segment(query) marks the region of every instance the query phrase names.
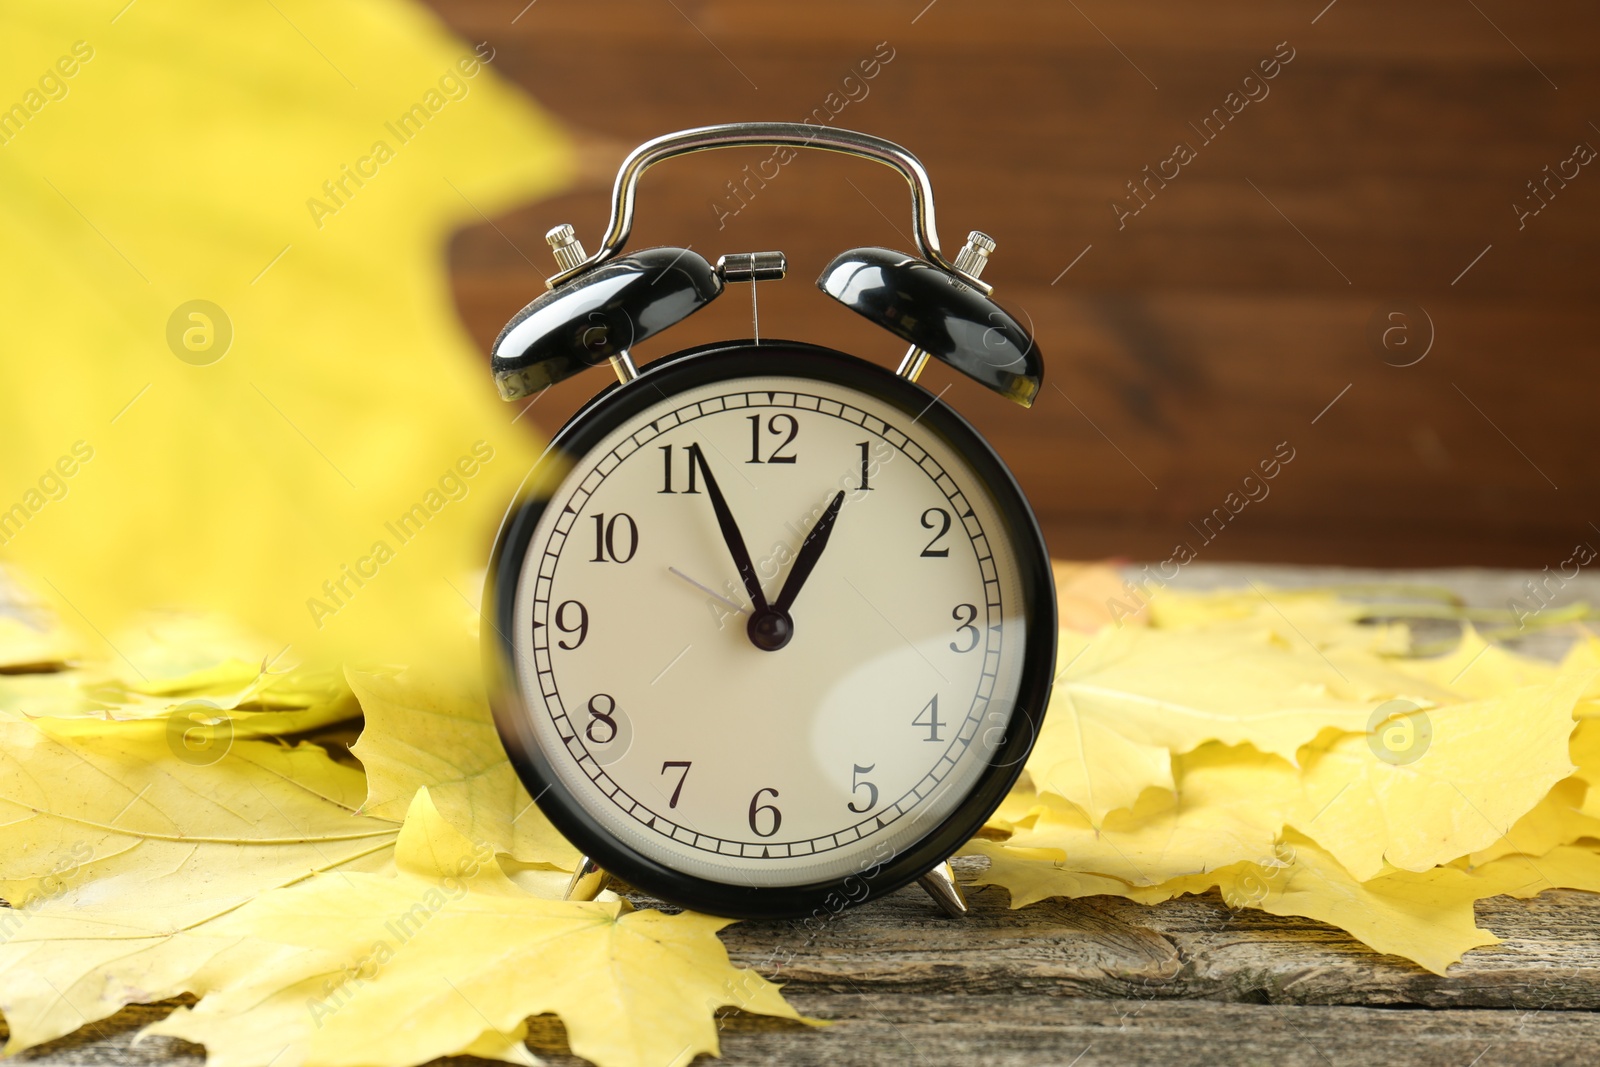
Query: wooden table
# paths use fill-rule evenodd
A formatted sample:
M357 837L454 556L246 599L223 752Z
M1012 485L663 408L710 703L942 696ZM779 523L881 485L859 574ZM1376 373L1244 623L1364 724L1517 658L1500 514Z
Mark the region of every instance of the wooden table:
M1478 919L1504 942L1472 952L1444 978L1366 948L1342 932L1310 920L1230 910L1215 893L1146 907L1115 897L1047 901L1014 912L999 888L968 888L972 912L964 921L948 920L915 888L840 915L813 932L791 922L739 922L722 934L733 960L780 982L800 1012L834 1021L824 1029L732 1012L721 1021L724 1059L730 1063L853 1064L1245 1064L1298 1065L1595 1063L1600 1048L1600 896L1557 890L1525 902L1499 897L1478 904ZM1179 578L1186 588L1241 584L1245 576L1263 586L1400 581L1446 584L1474 605L1502 607L1530 575L1506 571L1383 572L1195 564ZM22 1057L43 1064L199 1064L201 1049L162 1037L131 1046L136 1030L170 1009L159 1005L127 1009L115 1018ZM572 1064L558 1020L535 1019L529 1043L550 1063ZM1558 599L1600 602L1600 581L1583 574ZM1526 650L1555 655L1561 638L1546 633L1521 642ZM968 880L979 861L956 864Z

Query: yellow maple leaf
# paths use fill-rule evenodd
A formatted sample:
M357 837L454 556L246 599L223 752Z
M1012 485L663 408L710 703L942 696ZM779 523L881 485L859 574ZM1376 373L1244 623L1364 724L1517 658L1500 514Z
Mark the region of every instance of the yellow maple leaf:
M1590 790L1586 782L1579 776L1559 781L1536 806L1517 820L1499 839L1466 857L1465 867L1478 867L1503 857L1513 855L1542 856L1561 846L1588 839L1600 842L1600 819L1585 812L1585 801Z
M1455 649L1442 657L1395 660L1395 667L1473 699L1491 697L1522 686L1548 683L1558 676L1557 664L1519 655L1484 639L1472 625L1466 625Z
M1388 866L1420 872L1491 845L1546 796L1554 784L1573 773L1567 742L1573 730L1572 710L1589 678L1569 675L1549 685L1525 687L1493 698L1405 714L1411 750L1402 747L1383 759L1373 734L1330 734L1305 749L1303 764L1304 801L1286 820L1338 859L1358 881L1376 877Z
M445 670L431 675L416 668L389 674L348 671L347 676L365 715L365 728L352 751L367 771L368 795L362 810L383 818L402 819L420 787L429 789L434 804L448 823L472 838L488 841L495 849L525 863L547 864L571 871L579 854L549 824L527 793L510 764L499 739L478 677Z
M170 605L228 612L301 655L425 651L436 628L454 625L461 594L440 578L481 564L492 526L536 455L536 444L495 396L482 356L463 333L452 305L441 250L450 230L558 188L572 171L565 136L497 75L494 46L454 40L421 5L400 0L215 5L199 0L130 5L121 0L9 5L0 19L0 68L16 73L3 104L21 103L0 130L0 227L8 235L0 282L7 296L7 350L34 355L0 362L0 555L21 562L93 649L137 611Z
M8 1053L50 1040L135 1002L162 999L186 990L189 973L235 940L210 937L205 927L265 889L292 884L320 871L371 869L388 863L398 826L353 814L365 790L360 772L336 763L320 748L244 740L204 763L175 758L164 734L147 723L115 724L63 740L30 723L0 722L0 894L12 907L0 912L0 1005L10 1029Z
M1005 843L974 839L961 850L961 854L984 856L989 862L985 868L973 876L973 884L997 886L1007 890L1013 910L1053 897L1077 898L1100 895L1122 896L1147 904L1155 904L1187 892L1203 892L1211 886L1202 878L1194 881L1181 879L1155 886L1136 886L1114 877L1072 870L1061 860L1059 850L1017 848Z
M1409 628L1400 623L1363 624L1371 608L1323 589L1273 590L1269 599L1264 591L1252 589L1191 592L1163 590L1150 601L1149 609L1153 624L1163 629L1227 631L1243 634L1265 631L1287 646L1306 641L1318 649L1351 648L1389 655L1403 654L1410 646Z
M716 933L727 921L699 915L633 911L622 901L584 903L542 899L514 885L493 861L492 849L473 843L450 826L423 790L412 804L396 849L396 873L331 876L264 895L217 925L249 939L303 948L247 973L212 977L206 997L193 1009L180 1009L146 1031L203 1043L216 1067L261 1067L274 1062L303 1067L402 1067L464 1048L487 1030L510 1033L528 1016L552 1012L562 1017L573 1053L608 1067L657 1067L687 1063L699 1053L718 1051L713 1011L723 1005L792 1019L800 1018L760 974L731 966Z
M264 646L244 635L230 619L168 614L145 619L115 637L116 655L42 673L14 667L0 674L0 719L41 721L56 736L98 732L96 721L165 720L153 729L172 728L174 739L187 742L186 757L201 757L215 745L225 745L234 739L302 732L357 716L358 709L340 673L295 665L280 654L249 661ZM0 660L31 661L27 637L19 650L6 630L0 627Z
M1174 760L1178 781L1176 791L1147 790L1132 809L1114 811L1097 824L1076 806L1045 796L1032 825L1018 829L1007 842L1007 847L1055 851L1064 871L1112 876L1131 885L1150 886L1240 862L1270 859L1282 830L1285 814L1301 797L1298 771L1280 758L1211 743Z
M1038 795L1032 785L1029 775L1025 770L1001 804L985 823L984 829L990 832L1009 835L1021 826L1031 825L1041 809Z
M1112 877L1066 871L1045 851L1016 850L991 842L973 842L967 850L991 856L991 866L976 881L1006 887L1014 908L1053 896L1117 895L1150 905L1182 895L1218 890L1229 907L1311 918L1339 927L1378 952L1405 957L1440 975L1470 949L1499 941L1491 932L1476 927L1473 904L1477 899L1501 894L1505 882L1515 880L1519 873L1497 870L1481 878L1455 868L1436 868L1423 872L1397 872L1359 883L1330 854L1291 834L1269 864L1243 862L1153 886L1134 886Z
M1455 699L1448 691L1392 669L1386 662L1363 649L1318 650L1303 643L1292 645L1263 629L1170 631L1129 627L1103 629L1093 636L1062 631L1057 661L1066 665L1058 675L1046 721L1028 765L1036 787L1079 805L1097 823L1109 811L1132 806L1147 787L1173 788L1170 754L1188 752L1213 739L1231 745L1246 744L1294 763L1297 750L1328 727L1364 731L1376 706L1391 699L1406 699L1425 707Z
M1512 855L1503 857L1470 871L1470 875L1483 887L1482 896L1507 895L1525 899L1555 888L1576 889L1591 892L1600 892L1600 856L1593 848L1563 844L1540 856Z
M1574 713L1576 717L1584 719L1600 719L1600 637L1586 632L1568 651L1561 664L1561 672L1566 673L1588 673L1592 679Z
M356 717L360 711L348 689L327 677L320 693L309 690L310 678L295 679L281 697L268 677L262 684L225 694L208 693L154 698L134 693L97 674L84 671L66 671L54 673L0 676L0 720L33 721L57 737L101 733L101 722L126 723L131 736L140 735L138 727L148 727L144 735L157 737L170 730L172 738L182 740L190 757L203 758L206 753L235 740L302 733Z
M1305 840L1288 838L1289 859L1282 868L1265 868L1251 864L1232 869L1219 881L1225 901L1234 907L1254 907L1272 914L1305 916L1339 927L1378 952L1406 957L1441 975L1469 949L1498 942L1492 932L1476 927L1474 901L1500 892L1461 871L1446 866L1417 872L1401 871L1359 882L1334 857Z
M1579 810L1589 817L1600 818L1600 719L1581 719L1574 730L1569 745L1569 755L1577 767L1576 776L1583 780L1588 786Z

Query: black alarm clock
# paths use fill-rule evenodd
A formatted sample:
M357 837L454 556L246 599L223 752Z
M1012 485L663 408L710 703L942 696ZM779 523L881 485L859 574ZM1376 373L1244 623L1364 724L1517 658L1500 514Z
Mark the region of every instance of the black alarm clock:
M919 880L951 915L967 908L946 860L984 824L1015 782L1040 727L1053 680L1057 617L1049 557L1034 515L1007 467L968 422L916 381L930 355L1025 407L1039 392L1043 364L1029 331L994 302L979 275L995 242L975 231L952 263L939 250L931 185L918 159L896 144L862 133L790 123L740 123L688 130L643 143L622 163L601 248L588 256L568 225L549 231L559 271L495 340L491 369L504 399L525 398L588 368L609 363L618 377L560 429L504 519L488 571L484 637L494 718L512 764L546 816L584 854L567 897L591 900L613 875L677 905L731 918L790 917L832 912ZM872 246L842 252L818 278L822 293L912 345L897 372L822 345L756 337L704 345L636 367L631 349L715 300L728 285L781 279L787 269L781 252L726 254L714 266L690 248L661 247L625 254L639 178L652 164L690 151L749 146L827 150L871 159L899 170L911 187L917 256Z

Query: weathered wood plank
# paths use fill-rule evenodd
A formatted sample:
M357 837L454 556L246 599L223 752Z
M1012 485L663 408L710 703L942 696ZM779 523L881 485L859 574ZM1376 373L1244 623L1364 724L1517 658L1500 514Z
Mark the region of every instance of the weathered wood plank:
M1591 1064L1600 1038L1600 1015L1544 1009L1537 1002L1504 1011L1451 1010L1426 1012L1331 1006L1216 1004L1136 998L1073 1002L1040 995L986 996L839 993L794 995L800 1009L833 1024L822 1029L737 1013L721 1020L722 1061L731 1065L763 1063L822 1067L914 1063L922 1067L981 1063L1004 1067L1037 1064L1161 1066L1194 1063L1264 1064L1273 1067L1332 1067L1336 1064L1400 1063L1457 1067L1471 1063ZM18 1056L19 1061L50 1067L199 1067L201 1048L165 1037L131 1045L132 1034L167 1011L163 1005L127 1009L92 1032L73 1036ZM563 1027L552 1017L539 1017L530 1026L529 1047L553 1067L580 1064L566 1050ZM442 1067L489 1067L491 1062L462 1057L436 1061Z
M1551 1009L1600 1010L1600 897L1557 890L1528 902L1500 898L1479 904L1479 923L1500 935L1504 943L1472 952L1445 977L1436 976L1406 960L1376 954L1343 932L1311 920L1229 910L1215 894L1148 907L1112 897L1046 901L1013 912L1003 891L988 887L968 894L973 913L960 923L944 919L918 890L903 891L883 901L833 917L812 932L794 924L742 923L723 932L731 957L800 993L943 994L1206 1000L1252 1003L1377 1005L1514 1009L1535 1003Z

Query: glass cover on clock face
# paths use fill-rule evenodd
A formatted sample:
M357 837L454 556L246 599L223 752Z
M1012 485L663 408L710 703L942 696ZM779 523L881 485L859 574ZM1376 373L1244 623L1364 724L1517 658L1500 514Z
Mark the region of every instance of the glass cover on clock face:
M836 879L886 861L932 832L961 804L1003 741L1021 683L1025 637L1022 592L1011 532L973 469L918 416L844 385L797 377L732 378L669 395L629 419L576 461L537 522L522 568L514 609L512 669L534 734L562 788L618 843L673 870L731 885L791 886ZM724 529L731 522L746 550L764 610L743 576Z

